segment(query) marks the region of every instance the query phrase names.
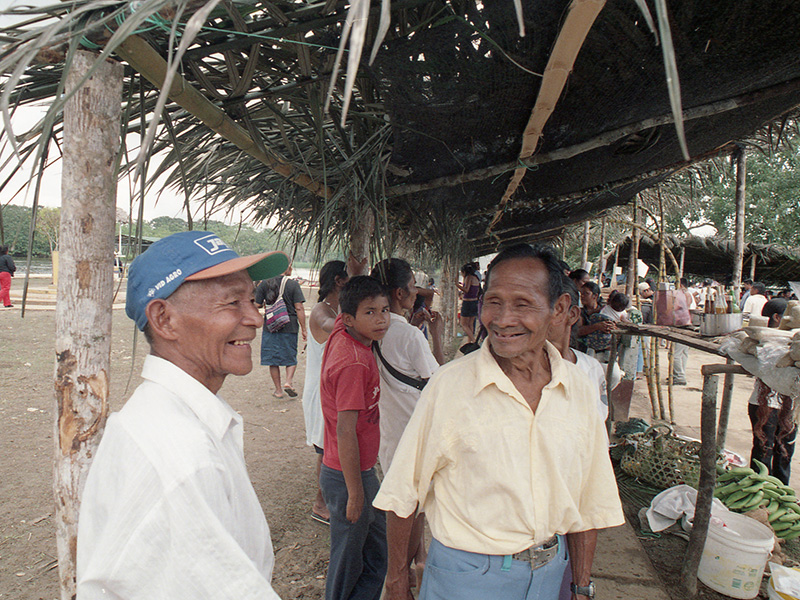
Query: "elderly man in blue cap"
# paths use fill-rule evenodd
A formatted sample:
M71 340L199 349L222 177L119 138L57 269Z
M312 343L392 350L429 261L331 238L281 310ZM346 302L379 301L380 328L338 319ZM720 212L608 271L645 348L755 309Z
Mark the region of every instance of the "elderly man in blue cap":
M108 599L278 599L270 584L274 559L268 526L244 463L242 418L217 394L228 374L245 375L252 370L251 343L263 321L254 303L253 280L270 278L287 270L287 255L277 252L240 257L214 233L202 231L177 233L155 243L130 265L126 309L151 346L142 371L143 381L120 412L110 417L87 479L83 495L77 547L77 596L79 600Z

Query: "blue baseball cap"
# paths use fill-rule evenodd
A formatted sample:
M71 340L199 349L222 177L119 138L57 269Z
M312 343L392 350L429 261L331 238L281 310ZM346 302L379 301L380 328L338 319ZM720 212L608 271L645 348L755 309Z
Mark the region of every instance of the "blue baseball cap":
M185 281L210 279L245 270L253 280L267 279L282 274L289 267L289 260L286 254L277 251L241 257L214 233L206 231L189 231L173 234L154 243L131 263L129 269L126 302L126 313L142 331L147 323L146 308L151 300L168 298Z

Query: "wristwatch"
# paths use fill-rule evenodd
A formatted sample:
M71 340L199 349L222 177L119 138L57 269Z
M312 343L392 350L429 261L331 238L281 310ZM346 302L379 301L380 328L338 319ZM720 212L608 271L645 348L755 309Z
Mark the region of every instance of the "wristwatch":
M595 595L595 584L590 580L587 586L577 586L574 582L570 584L570 589L573 594L580 596L584 596L593 599Z

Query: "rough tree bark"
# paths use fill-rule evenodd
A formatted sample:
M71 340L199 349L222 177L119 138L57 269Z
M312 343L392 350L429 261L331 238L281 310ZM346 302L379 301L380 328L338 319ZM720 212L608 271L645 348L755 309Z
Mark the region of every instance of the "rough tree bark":
M347 268L349 276L365 275L369 274L370 241L374 233L375 223L375 218L372 210L365 210L362 219L354 221L350 229L350 249L347 264Z
M734 297L738 299L740 297L744 255L745 198L746 166L746 158L744 149L738 146L733 155L733 159L736 165L736 184L735 203L736 207L735 228L735 252L733 270L733 275Z
M80 498L91 461L102 434L107 416L111 335L116 179L112 169L119 148L123 66L106 61L65 105L62 189L60 266L65 276L58 279L55 352L55 450L54 473L55 518L61 594L63 600L74 599L77 532ZM73 90L95 61L95 55L78 50L66 81L66 90Z
M440 287L442 303L441 313L445 321L443 345L445 349L451 348L458 329L457 317L458 311L458 299L456 285L459 275L459 255L448 253L443 257L441 283Z

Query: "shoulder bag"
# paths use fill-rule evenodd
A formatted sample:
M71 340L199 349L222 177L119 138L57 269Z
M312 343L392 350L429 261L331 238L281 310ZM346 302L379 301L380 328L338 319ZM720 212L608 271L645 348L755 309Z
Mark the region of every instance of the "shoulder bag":
M377 341L373 341L372 347L383 365L392 376L403 384L408 385L422 391L429 379L414 378L403 373L394 368L385 358L382 354L379 345Z
M266 306L264 321L264 326L269 332L273 333L277 332L291 322L291 320L283 297L286 281L285 275L281 280L280 287L277 298L273 304Z

